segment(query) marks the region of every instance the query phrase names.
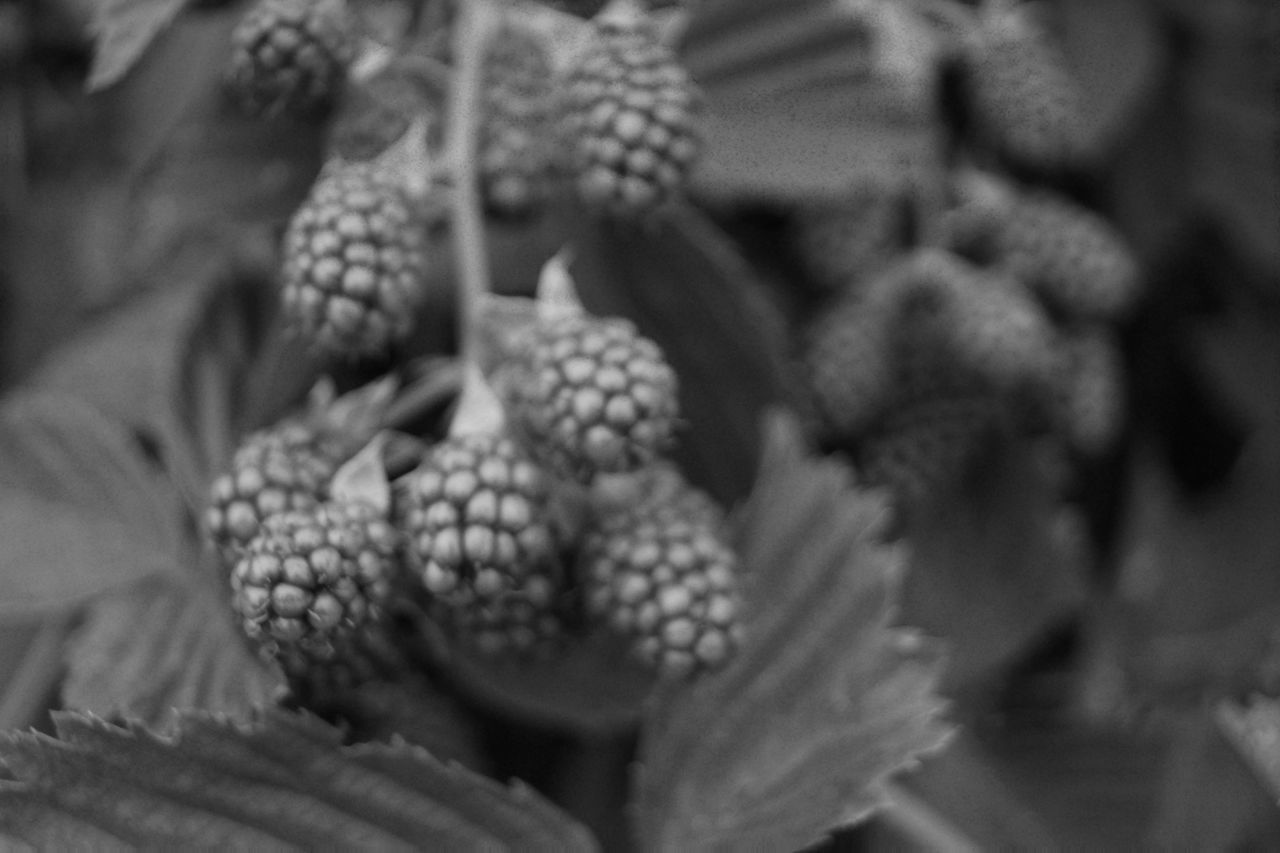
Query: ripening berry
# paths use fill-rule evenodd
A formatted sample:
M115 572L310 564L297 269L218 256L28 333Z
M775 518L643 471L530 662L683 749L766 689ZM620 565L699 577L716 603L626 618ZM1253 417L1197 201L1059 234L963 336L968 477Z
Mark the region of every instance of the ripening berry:
M703 514L682 512L679 504L649 501L597 517L584 535L578 557L587 614L630 641L632 653L664 677L682 678L724 666L741 642L741 603L738 591L736 555L722 539L717 521Z
M322 662L334 660L340 647L359 630L377 619L389 596L397 568L399 534L377 509L365 504L329 502L304 510L273 515L263 522L261 530L240 555L231 574L233 604L247 634L273 656Z
M424 229L405 193L391 176L371 164L353 164L328 169L321 174L310 195L291 220L285 239L282 301L285 316L300 336L322 355L347 358L378 357L410 334L426 268Z
M297 421L285 421L277 426L251 434L236 451L230 470L213 483L204 526L212 540L230 556L245 548L260 532L264 519L284 512L310 510L327 498L330 480L345 458L347 449L343 443Z
M639 334L632 322L619 318L599 318L580 312L539 321L534 331L534 341L526 369L507 391L514 424L534 456L560 475L586 481L596 474L632 471L650 463L672 440L678 412L676 375L655 342Z
M227 74L227 86L232 95L249 114L267 116L286 113L302 117L313 115L331 106L342 87L348 66L354 58L357 44L354 17L344 0L258 0L239 23L232 35L232 53Z
M648 29L595 24L593 41L570 73L566 84L565 132L574 149L577 193L590 208L618 216L646 215L681 195L690 169L700 150L695 112L700 96L686 71Z
M808 328L802 353L803 374L824 429L833 436L845 439L854 438L881 414L893 391L894 376L891 316L880 302L861 298L852 292L836 302L815 318Z
M407 477L400 524L407 536L406 558L409 565L460 638L488 654L537 651L562 633L559 605L563 585L557 538L548 516L550 483L540 468L510 439L480 432L449 438L431 448L418 468Z
M1102 326L1068 334L1062 342L1063 358L1058 390L1059 418L1064 436L1073 449L1088 456L1099 456L1111 449L1119 438L1125 424L1126 406L1123 357L1112 332Z
M968 43L962 59L967 107L978 138L1014 163L1043 171L1056 171L1077 165L1085 153L1085 131L1082 94L1061 53L1045 33L1017 10L986 19L976 38Z

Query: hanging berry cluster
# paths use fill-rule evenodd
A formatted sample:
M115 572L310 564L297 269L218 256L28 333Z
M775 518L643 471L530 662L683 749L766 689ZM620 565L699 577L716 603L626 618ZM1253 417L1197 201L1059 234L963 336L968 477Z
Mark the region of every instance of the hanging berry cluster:
M724 665L741 639L736 560L720 509L664 459L678 428L677 376L658 347L625 318L591 316L578 301L563 261L548 263L539 295L491 316L481 220L529 218L561 202L626 222L660 216L677 203L698 149L696 88L642 12L627 4L587 22L541 7L427 3L400 31L372 21L369 7L343 0L258 0L233 34L226 87L237 106L268 120L328 120L328 159L283 234L280 314L324 366L357 363L404 372L398 352L415 334L440 229L454 231L460 354L450 417L410 434L397 431L412 393L388 377L340 397L320 389L305 410L247 437L211 491L205 527L231 583L233 606L249 638L283 669L300 695L313 696L395 674L412 642L429 635L453 648L514 662L552 654L594 632L611 632L661 676L684 677Z
M1113 449L1125 424L1124 368L1117 334L1141 297L1139 268L1123 237L1102 217L1066 192L1084 183L1103 146L1086 121L1086 106L1070 68L1033 4L990 0L954 16L944 92L952 98L952 137L944 191L924 190L911 177L887 174L852 187L837 199L801 204L789 216L790 246L812 291L798 337L799 359L819 430L828 443L851 450L868 480L890 486L909 504L939 494L953 486L994 437L1019 430L1051 431L1080 458L1098 458Z

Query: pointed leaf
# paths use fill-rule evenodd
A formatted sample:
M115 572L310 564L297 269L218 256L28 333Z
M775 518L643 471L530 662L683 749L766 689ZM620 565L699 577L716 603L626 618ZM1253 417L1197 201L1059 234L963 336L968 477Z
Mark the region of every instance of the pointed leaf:
M96 601L88 611L84 622L66 646L67 675L62 688L63 705L109 718L131 718L158 730L169 725L176 708L196 708L242 720L249 718L252 709L272 702L285 685L279 672L265 665L251 650L237 626L227 600L229 592L197 579L168 578L149 582Z
M59 739L37 734L10 734L0 741L0 758L18 781L0 786L0 840L21 841L39 848L92 847L118 840L131 846L188 848L503 849L578 851L597 849L588 832L523 785L504 786L455 765L447 767L421 749L404 746L340 747L342 733L313 719L270 710L251 726L237 726L207 714L184 714L174 738L161 737L137 726L118 728L89 715L61 714L55 717Z
M647 231L598 221L583 224L575 235L573 272L580 296L591 313L630 316L644 334L657 341L679 377L681 413L687 427L678 434L675 456L690 479L727 505L747 494L760 449L758 425L765 408L787 400L789 388L784 346L759 299L760 286L749 266L715 225L691 211L686 211Z
M883 2L838 3L831 0L793 0L784 4L752 0L708 0L693 10L681 52L682 60L705 93L706 107L699 126L705 149L693 176L696 190L712 197L799 200L842 192L853 182L895 175L933 181L939 173L941 124L936 112L936 46L931 32L906 4Z
M0 409L0 539L4 544L0 573L7 581L0 607L0 619L10 619L47 610L71 607L100 592L122 587L146 575L173 571L182 552L180 515L170 488L150 467L129 433L93 408L72 398L50 394L25 393L10 398Z
M828 831L862 820L884 803L883 783L890 774L944 743L949 730L939 718L944 703L932 692L942 664L936 650L913 631L891 627L904 554L879 542L887 511L881 500L852 491L844 466L810 457L803 451L797 424L779 417L771 422L759 481L740 519L739 550L745 571L745 643L725 671L676 688L647 720L637 781L639 832L646 850L797 849L820 840Z
M107 87L125 75L161 31L169 25L186 4L187 0L103 0L97 6L93 25L97 39L94 59L89 78L88 87L92 91Z

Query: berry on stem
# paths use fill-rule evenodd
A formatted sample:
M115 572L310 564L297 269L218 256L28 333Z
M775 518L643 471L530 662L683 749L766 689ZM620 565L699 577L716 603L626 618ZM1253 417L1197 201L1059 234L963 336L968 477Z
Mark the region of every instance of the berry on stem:
M689 76L672 53L645 26L596 21L592 42L579 58L567 79L566 136L575 146L576 185L581 198L592 209L618 216L641 216L652 212L681 195L689 170L700 149L695 116L699 95Z
M232 53L227 74L227 86L234 97L249 114L265 116L287 113L301 117L313 115L331 106L343 84L347 70L356 53L355 19L344 0L259 0L241 20L232 35Z
M348 165L336 164L322 172L311 193L291 221L285 239L283 306L288 321L316 350L324 355L351 358L380 356L410 333L426 267L424 227L416 215L410 199L391 173L370 163Z
M356 632L379 617L381 608L389 597L395 572L400 535L376 508L360 503L328 502L303 510L269 516L237 561L231 575L234 608L242 618L245 631L272 656L323 663L336 659L339 650Z

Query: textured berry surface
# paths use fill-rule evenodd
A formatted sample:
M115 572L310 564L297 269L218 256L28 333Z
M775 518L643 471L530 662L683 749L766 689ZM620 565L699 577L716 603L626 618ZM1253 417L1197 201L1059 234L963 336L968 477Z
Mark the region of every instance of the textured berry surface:
M554 123L555 94L550 60L544 47L536 38L503 32L495 41L486 62L484 89L484 114L480 132L478 165L484 202L488 212L502 216L519 217L533 214L546 202L551 193L556 142Z
M246 633L277 657L323 662L335 659L341 645L349 641L357 630L378 618L395 576L399 535L374 507L357 503L325 503L305 511L293 511L266 518L259 534L249 544L234 567L231 578L234 608L241 615Z
M906 249L909 233L907 208L900 193L893 189L871 186L856 190L846 201L806 205L797 211L792 222L792 240L799 259L814 282L826 290L842 290L861 279L879 272Z
M1113 334L1101 327L1073 333L1065 338L1062 347L1064 351L1063 366L1059 389L1059 410L1063 433L1071 447L1085 455L1098 455L1106 452L1116 443L1124 426L1126 407L1123 358Z
M721 666L730 658L741 639L736 557L707 517L698 514L688 515L665 503L649 502L599 518L584 536L579 556L587 614L631 641L634 654L666 677L685 677Z
M405 194L389 176L367 163L330 169L323 173L291 222L285 240L283 307L286 316L304 339L323 355L352 358L383 355L391 345L409 334L425 268L424 233Z
M677 417L677 378L657 345L639 334L631 322L617 318L599 318L584 314L573 314L539 322L527 368L508 391L517 425L534 455L561 475L588 481L594 474L634 470L650 462L671 440Z
M1044 389L1051 385L1056 358L1053 328L1050 319L1021 282L1006 275L974 268L967 272L949 315L950 348L962 363L1000 391L1014 391L1025 388Z
M262 522L271 516L293 510L309 510L327 498L329 483L346 453L342 443L323 435L299 422L285 422L277 426L250 435L235 452L230 471L213 482L205 528L215 543L230 553L243 549L260 531Z
M1083 155L1082 95L1057 47L1022 15L1015 12L987 21L980 36L969 45L964 58L966 91L971 120L983 141L1016 163L1036 169L1057 170L1075 165Z
M1140 281L1136 262L1123 239L1106 220L1089 210L1046 192L1025 194L1013 205L999 232L999 256L1010 270L1028 283L1054 308L1072 317L1087 319L1115 319L1123 316L1134 304L1139 294Z
M342 85L347 67L354 55L353 18L342 0L259 0L242 19L232 35L232 50L227 81L232 95L253 115L273 115L285 112L299 116L315 114L331 105Z
M583 55L567 81L566 134L575 143L577 188L588 207L621 216L646 214L677 197L683 189L688 172L700 149L695 117L698 95L692 81L671 52L646 30L598 26L592 46Z
M488 654L531 651L562 633L558 605L563 585L557 538L548 518L549 484L544 474L511 439L487 434L470 434L448 439L433 447L417 470L409 475L400 525L408 536L407 559L445 620L464 639Z
M837 437L848 439L856 436L881 413L892 390L893 379L892 332L887 314L879 304L855 297L841 299L815 318L808 330L802 356L804 375L816 409L827 431Z

